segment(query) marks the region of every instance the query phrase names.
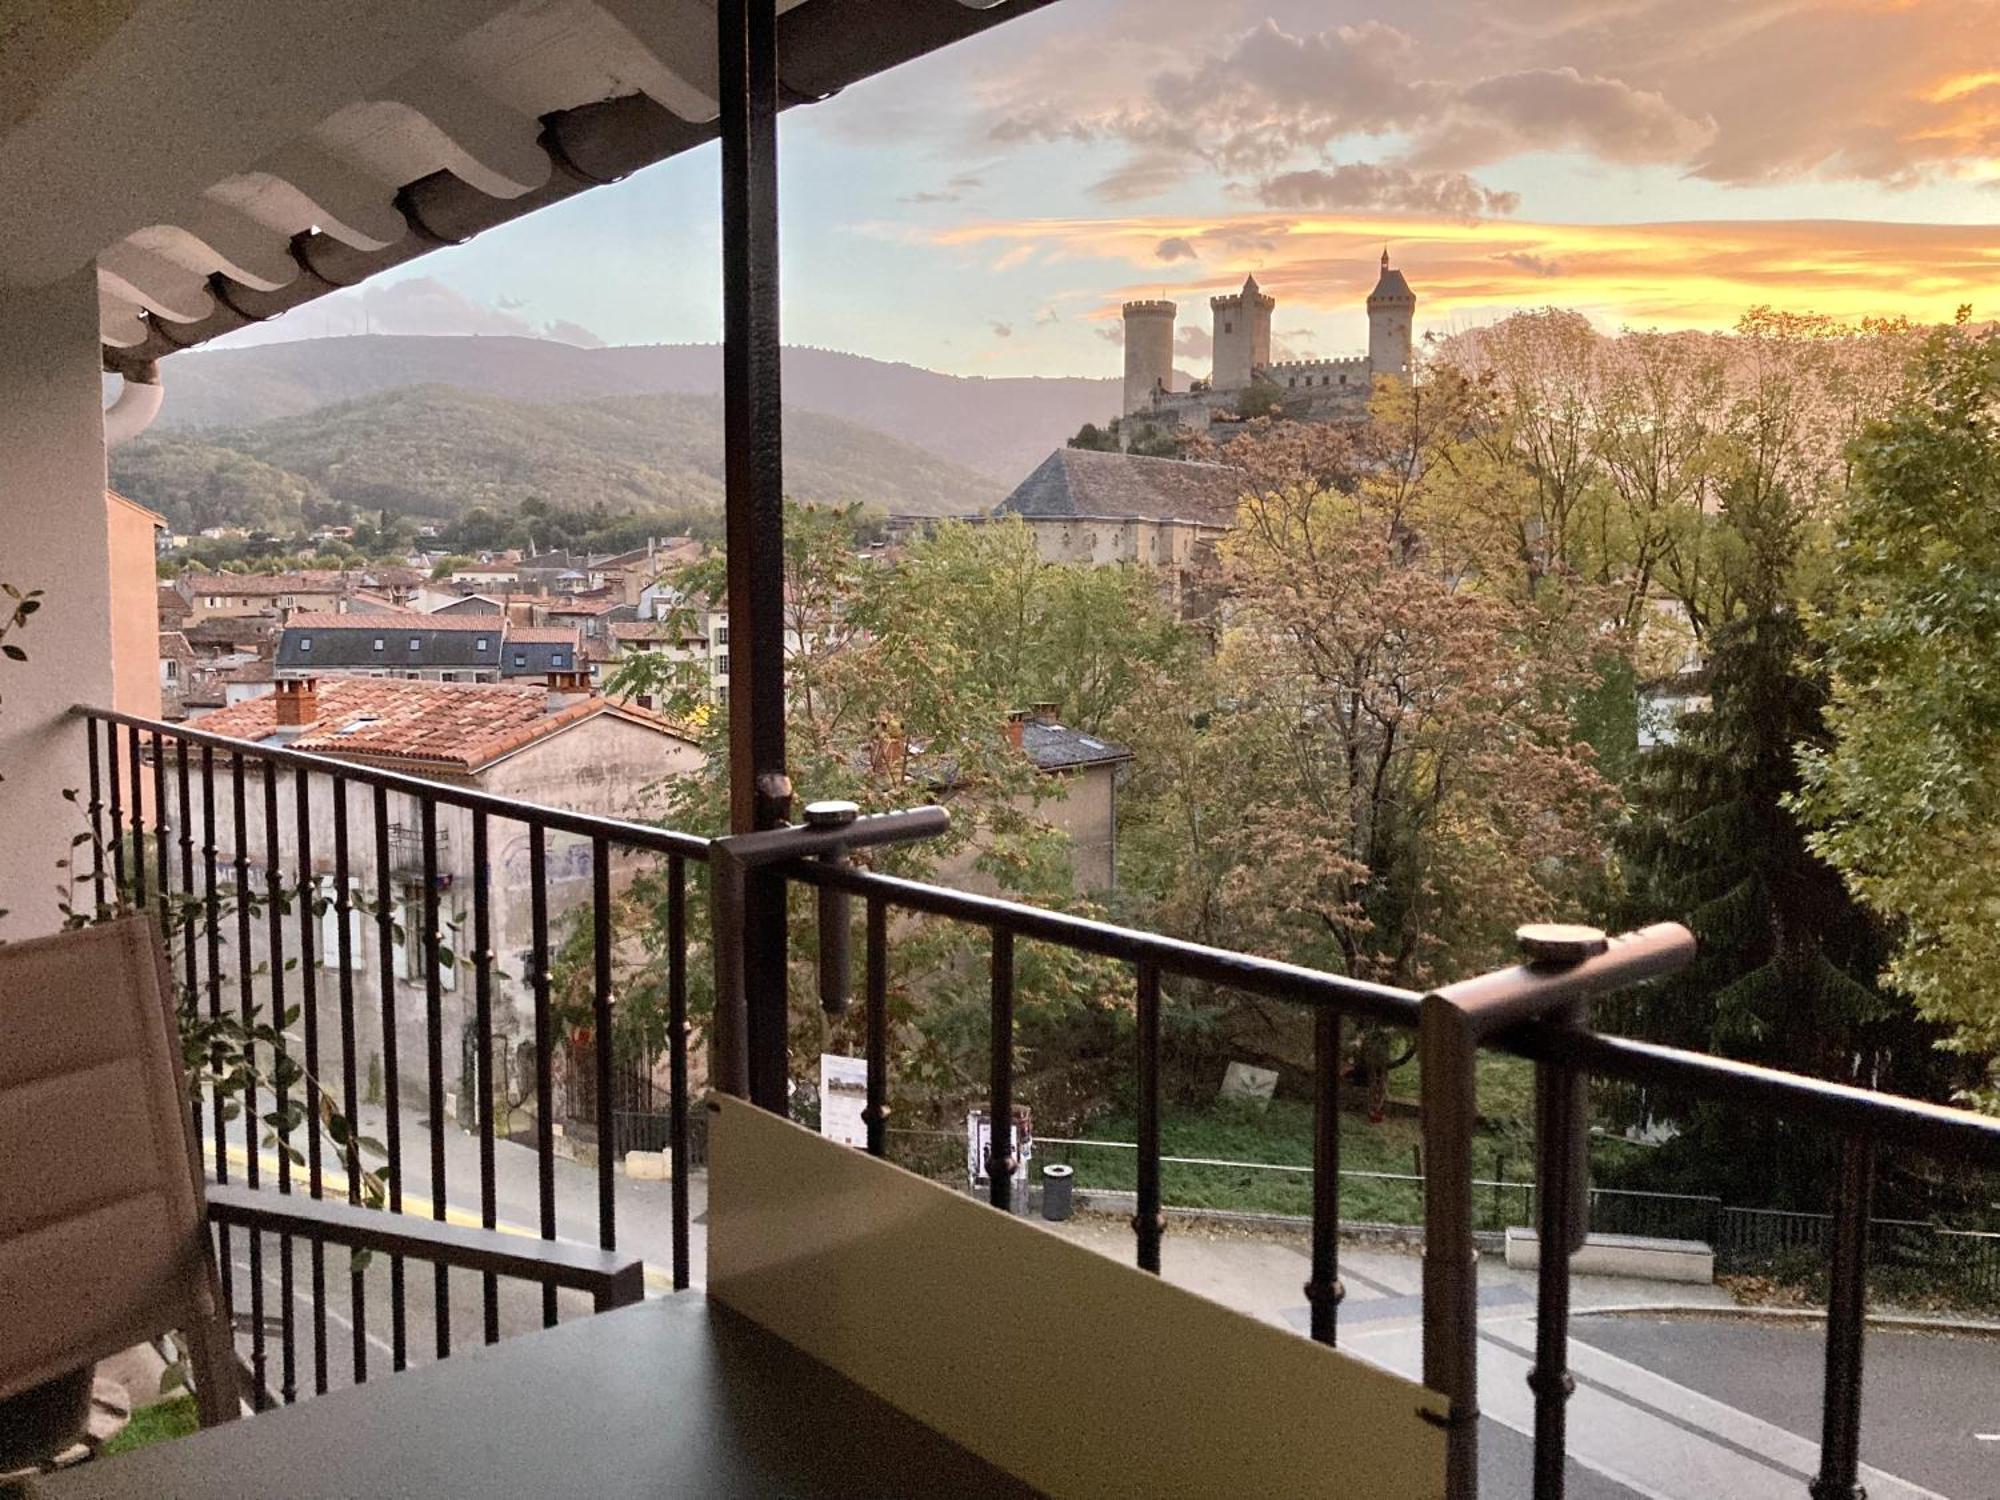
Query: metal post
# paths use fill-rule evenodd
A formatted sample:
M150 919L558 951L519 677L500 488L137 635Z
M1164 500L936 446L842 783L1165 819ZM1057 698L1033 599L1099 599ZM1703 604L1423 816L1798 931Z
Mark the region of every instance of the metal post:
M822 885L816 894L819 953L818 957L819 993L822 1010L829 1016L839 1016L847 1010L850 998L851 973L851 903L847 892ZM852 825L859 815L858 805L851 801L828 800L811 802L804 809L805 826L818 829L836 829ZM821 862L838 867L848 863L846 846L837 844L819 857Z
M786 775L780 347L776 114L778 102L776 0L718 0L717 18L722 190L727 598L730 620L730 744L731 830L739 834L780 826L788 815L792 788ZM740 946L744 971L747 1089L754 1103L783 1113L788 1079L784 885L774 874L747 877L732 942Z
M1808 1487L1813 1500L1866 1500L1858 1478L1868 1233L1875 1166L1873 1141L1853 1136L1843 1140L1839 1192L1836 1204L1826 1343L1820 1471Z
M1446 995L1426 994L1420 1012L1425 1205L1422 1366L1424 1386L1448 1398L1446 1500L1475 1500L1477 1493L1477 1264L1472 1229L1472 1135L1476 1120L1476 1048L1469 1018Z
M1575 1385L1566 1365L1571 1258L1588 1233L1587 1082L1583 1075L1552 1064L1539 1064L1536 1070L1536 1130L1538 1205L1537 1337L1535 1363L1526 1380L1535 1397L1534 1500L1563 1500L1566 1477L1566 1405ZM1553 1024L1582 1025L1585 1006L1581 1001L1568 1003L1550 1017Z

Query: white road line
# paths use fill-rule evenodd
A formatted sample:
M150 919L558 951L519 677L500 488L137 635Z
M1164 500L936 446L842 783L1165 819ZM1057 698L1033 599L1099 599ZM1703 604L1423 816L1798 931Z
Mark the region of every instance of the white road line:
M393 1360L394 1351L391 1345L372 1333L363 1333L365 1341ZM355 1325L332 1307L330 1297L325 1310L327 1318L353 1333ZM303 1303L310 1315L313 1306L309 1293L299 1288L295 1279L293 1295L294 1302ZM282 1296L282 1279L266 1269L262 1279ZM232 1263L247 1276L254 1274L246 1261L232 1257Z

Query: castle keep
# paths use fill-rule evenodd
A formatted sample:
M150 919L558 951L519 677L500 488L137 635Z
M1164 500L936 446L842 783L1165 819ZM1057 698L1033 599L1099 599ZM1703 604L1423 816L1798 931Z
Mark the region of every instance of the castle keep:
M1261 290L1251 274L1238 292L1211 298L1213 370L1209 380L1193 382L1188 391L1176 391L1173 364L1176 304L1165 300L1134 301L1124 304L1124 416L1128 429L1136 423L1205 428L1219 415L1234 414L1245 392L1257 384L1270 387L1283 414L1300 420L1333 420L1360 415L1377 377L1408 378L1416 297L1401 271L1392 267L1385 248L1378 281L1368 297L1369 343L1367 355L1336 359L1273 362L1271 358L1271 319L1277 300Z

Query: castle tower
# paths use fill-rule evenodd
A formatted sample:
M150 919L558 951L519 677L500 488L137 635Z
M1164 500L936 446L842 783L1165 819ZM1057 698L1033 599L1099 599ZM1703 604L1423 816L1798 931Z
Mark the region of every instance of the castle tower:
M1213 325L1213 363L1211 387L1218 391L1240 390L1250 385L1253 371L1271 363L1271 316L1276 300L1260 291L1253 275L1249 275L1239 293L1211 298Z
M1373 375L1407 379L1410 373L1415 296L1400 270L1391 268L1386 246L1381 257L1381 270L1377 285L1366 300L1369 325L1369 361Z
M1151 409L1155 391L1172 391L1176 304L1165 300L1140 300L1123 304L1124 338L1124 415Z

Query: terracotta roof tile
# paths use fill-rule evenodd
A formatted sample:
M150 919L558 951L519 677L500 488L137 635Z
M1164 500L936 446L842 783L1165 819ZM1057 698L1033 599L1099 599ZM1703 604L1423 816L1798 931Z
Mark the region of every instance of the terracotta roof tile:
M609 711L689 739L690 733L663 717L598 698L586 698L550 712L545 689L353 677L320 678L317 688L318 718L286 743L297 750L435 763L469 771L557 730ZM255 741L268 740L276 730L276 698L264 696L209 715L201 721L204 731Z
M579 642L579 633L575 628L549 626L525 627L511 627L505 631L505 638L509 643L570 645Z
M493 634L496 626L492 615L438 615L406 610L372 610L363 612L339 613L321 611L294 613L287 622L287 630L353 630L474 631Z

